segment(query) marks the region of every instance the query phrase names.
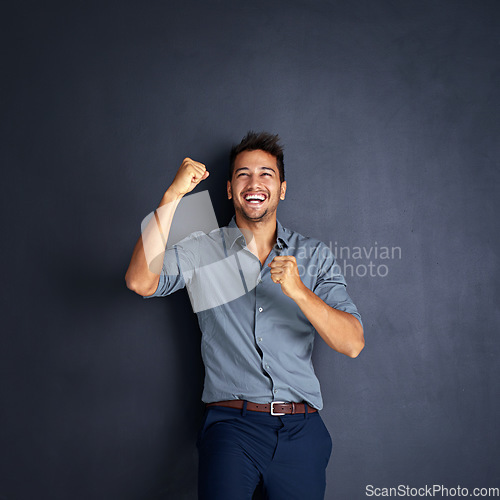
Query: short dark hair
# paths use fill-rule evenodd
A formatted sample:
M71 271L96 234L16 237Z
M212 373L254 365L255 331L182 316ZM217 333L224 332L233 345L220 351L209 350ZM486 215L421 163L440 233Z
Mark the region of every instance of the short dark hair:
M263 150L276 158L278 171L280 176L280 182L285 181L283 146L279 143L280 139L278 134L272 134L265 132L261 132L257 133L253 131L249 131L239 144L232 147L230 154L229 180L231 180L234 170L234 166L237 155L245 151Z

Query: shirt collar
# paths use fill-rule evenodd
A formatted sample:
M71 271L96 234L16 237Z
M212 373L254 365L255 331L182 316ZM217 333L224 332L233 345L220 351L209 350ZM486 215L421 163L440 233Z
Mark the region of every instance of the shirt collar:
M277 239L276 244L280 250L284 247L288 247L289 236L289 232L284 228L277 219ZM238 229L238 231L230 231L230 235L229 243L231 248L237 240L241 240L243 245L245 240L243 235L239 229L237 225L235 219L234 215L227 227L231 229Z

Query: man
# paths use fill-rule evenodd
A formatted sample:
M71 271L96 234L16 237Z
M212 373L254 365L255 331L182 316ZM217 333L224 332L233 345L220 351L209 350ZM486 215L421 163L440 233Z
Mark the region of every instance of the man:
M210 175L204 164L185 158L153 217L136 245L126 277L127 286L144 297L163 296L187 285L202 331L202 355L205 366L205 383L202 399L208 406L198 440L199 458L199 499L236 500L251 499L256 486L261 482L265 496L271 499L322 499L325 491L325 471L331 452L331 438L318 412L322 407L320 388L310 360L316 331L332 349L355 358L364 347L363 329L359 313L346 291L346 285L330 250L325 244L284 228L276 219L278 203L285 199L286 189L282 149L277 135L249 132L231 152L227 194L234 204L235 215L227 227L205 234L195 233L165 251L165 246L174 212L180 199Z

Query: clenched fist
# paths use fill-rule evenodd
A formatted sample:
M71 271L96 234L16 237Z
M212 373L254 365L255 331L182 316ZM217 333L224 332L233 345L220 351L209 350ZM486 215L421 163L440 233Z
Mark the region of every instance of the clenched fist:
M195 161L189 158L185 158L182 163L169 189L178 196L182 196L192 191L201 181L206 179L209 175L204 164Z
M271 277L274 283L280 283L283 292L292 299L304 291L305 287L301 279L295 257L293 256L276 256L268 265L271 269Z

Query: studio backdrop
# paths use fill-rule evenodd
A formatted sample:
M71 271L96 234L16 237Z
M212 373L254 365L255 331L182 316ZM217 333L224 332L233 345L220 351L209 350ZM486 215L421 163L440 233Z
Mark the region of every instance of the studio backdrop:
M127 2L12 2L2 17L2 270L0 358L0 500L195 500L197 471L196 433L201 421L203 375L198 324L185 290L161 299L145 300L126 288L124 276L144 218L155 209L185 156L204 163L211 175L196 192L206 190L219 226L229 223L233 210L226 193L229 148L251 130L279 133L285 148L287 198L278 208L278 218L284 226L325 242L334 252L364 322L366 347L356 360L334 352L317 336L313 359L324 397L323 418L333 438L333 452L327 471L327 499L361 499L383 493L383 488L402 488L408 496L425 487L440 487L436 495L482 492L500 487L499 319L499 119L499 3L495 1L296 0Z

